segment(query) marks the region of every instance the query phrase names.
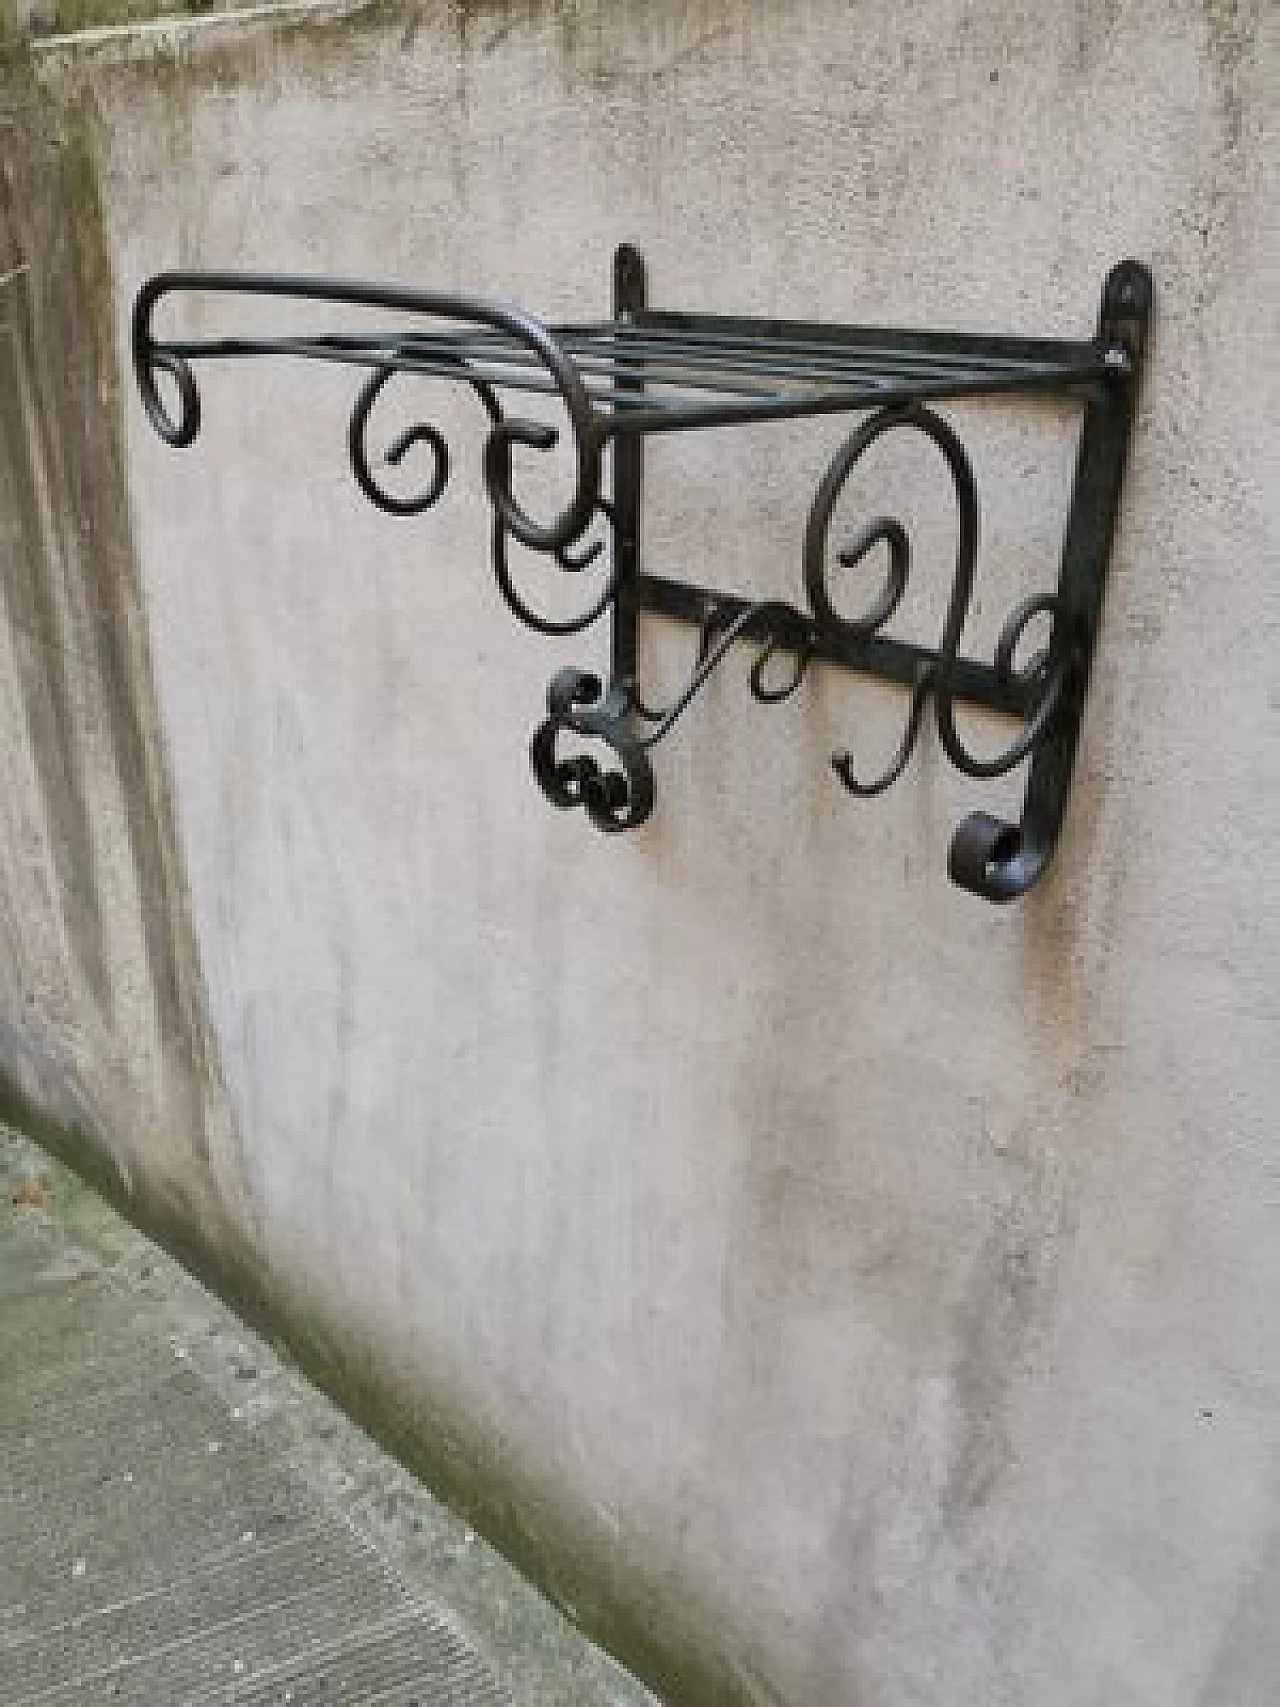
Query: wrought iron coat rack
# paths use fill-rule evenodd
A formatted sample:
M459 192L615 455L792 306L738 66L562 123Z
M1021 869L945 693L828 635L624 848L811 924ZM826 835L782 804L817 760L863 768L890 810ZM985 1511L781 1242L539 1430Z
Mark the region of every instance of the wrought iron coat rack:
M371 414L396 374L444 377L469 387L490 419L482 469L493 512L492 554L497 585L516 618L544 635L569 636L608 614L612 624L609 680L569 667L554 675L531 749L534 776L547 798L561 808L581 807L595 827L612 833L642 825L655 803L651 754L738 641L757 646L748 685L760 703L792 695L815 660L872 672L911 689L901 748L882 776L860 779L845 752L830 761L844 788L858 797L883 793L905 770L931 701L943 750L961 773L983 780L1029 765L1020 823L972 812L952 836L948 871L957 884L995 902L1026 892L1049 864L1062 825L1097 630L1153 293L1147 269L1125 260L1106 278L1096 336L1078 341L886 330L660 311L648 306L643 258L628 245L615 255L613 317L601 323L547 326L519 309L475 299L362 282L225 272L166 272L146 282L134 305L131 357L150 422L172 447L190 446L202 423L194 364L222 358L285 355L368 368L349 423L348 449L356 482L373 504L397 516L417 515L439 501L451 476L450 451L438 428L422 422L399 435L380 460L396 466L417 446L429 452L432 477L423 489L402 497L380 485L370 447ZM643 449L646 436L828 414L865 415L827 469L811 507L802 550L807 612L780 600L758 600L650 573L641 560ZM972 468L956 432L931 406L944 400L1029 393L1073 398L1084 404L1079 452L1056 588L1029 594L1007 616L990 664L960 654L973 587L978 547L978 500ZM888 569L876 602L855 617L837 611L830 588L832 522L839 494L870 444L900 428L924 435L940 452L954 484L959 525L952 588L936 651L886 634L907 585L912 553L905 527L891 516L871 518L834 556L848 568L882 544ZM324 335L161 339L152 326L161 299L190 292L289 298L396 312L418 329ZM513 489L513 447L549 451L560 437L552 426L506 414L503 399L524 393L557 399L568 417L576 470L569 502L548 522L531 515ZM515 586L508 558L512 538L574 575L601 556L601 541L586 542L598 517L611 533L610 567L601 593L571 619L553 619L534 610ZM697 658L684 688L663 708L646 705L638 683L637 629L642 611L697 624ZM971 754L955 726L957 700L1016 717L1021 727L1003 752L989 759ZM1025 663L1016 655L1034 619L1050 619L1048 643ZM770 665L780 653L791 659L783 681L770 681ZM604 449L611 448L611 494L601 492Z

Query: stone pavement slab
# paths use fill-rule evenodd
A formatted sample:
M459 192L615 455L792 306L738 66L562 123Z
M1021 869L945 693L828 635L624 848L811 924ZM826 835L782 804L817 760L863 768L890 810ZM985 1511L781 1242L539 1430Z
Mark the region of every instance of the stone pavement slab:
M16 1137L0 1130L0 1702L10 1707L406 1707L657 1707L650 1695L584 1639L514 1571L184 1273L66 1173Z

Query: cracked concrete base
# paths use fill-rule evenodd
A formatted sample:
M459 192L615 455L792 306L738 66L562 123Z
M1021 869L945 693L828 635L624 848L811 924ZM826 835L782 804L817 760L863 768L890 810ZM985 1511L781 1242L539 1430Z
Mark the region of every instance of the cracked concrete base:
M7 1472L0 1514L0 1670L6 1707L65 1707L99 1701L134 1707L232 1703L252 1707L654 1707L653 1697L593 1647L470 1529L441 1506L179 1268L24 1141L0 1129L0 1447Z

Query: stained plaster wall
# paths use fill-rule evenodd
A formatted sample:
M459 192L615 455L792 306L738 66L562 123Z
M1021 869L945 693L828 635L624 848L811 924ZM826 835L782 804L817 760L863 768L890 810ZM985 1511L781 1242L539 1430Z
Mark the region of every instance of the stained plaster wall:
M1275 1159L1277 875L1275 220L1277 13L1261 4L862 3L514 4L292 9L46 38L16 77L44 132L42 178L10 127L18 274L5 288L20 405L5 405L11 544L6 576L4 1069L27 1114L262 1318L584 1623L675 1702L830 1704L1262 1703L1280 1691L1280 1166ZM554 315L603 312L613 243L641 243L658 300L691 307L1078 335L1091 328L1105 268L1129 252L1153 266L1159 306L1076 788L1058 866L1028 903L997 913L945 883L945 841L963 810L1014 806L1016 787L961 783L933 749L885 801L851 803L826 772L832 746L889 752L904 708L896 695L830 676L766 715L729 670L661 755L656 818L636 837L600 839L529 786L524 746L553 668L602 659L599 637L548 645L514 628L487 577L478 411L429 387L458 469L447 500L412 524L370 510L345 473L349 378L277 368L209 375L199 444L177 456L153 437L117 372L132 291L170 264L357 272L509 296ZM656 446L647 547L656 566L795 597L805 506L842 430L832 423ZM959 409L983 492L984 556L971 645L988 648L1013 599L1052 578L1072 457L1071 412L1035 406ZM949 571L950 498L926 447L882 446L841 515L898 507L918 540L906 630L937 626ZM646 661L669 684L687 663L691 636L648 625ZM59 279L72 301L57 354L47 333Z

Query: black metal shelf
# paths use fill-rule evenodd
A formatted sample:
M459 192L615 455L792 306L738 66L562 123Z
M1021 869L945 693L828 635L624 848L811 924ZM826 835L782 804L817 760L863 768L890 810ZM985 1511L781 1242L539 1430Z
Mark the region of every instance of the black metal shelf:
M1123 262L1107 277L1097 334L1081 341L880 329L659 311L648 306L642 257L626 245L615 256L614 317L598 323L546 325L514 306L387 285L267 274L171 272L148 281L135 304L132 339L135 373L151 423L172 446L190 445L201 427L195 365L251 357L301 358L368 369L349 424L348 449L357 483L374 504L396 515L418 514L439 500L451 476L449 448L436 427L419 422L372 459L368 441L371 414L386 385L398 376L445 378L470 388L490 420L483 470L494 512L493 555L497 583L512 612L536 631L563 636L612 615L610 681L571 668L556 675L531 749L536 779L551 801L582 808L601 830L634 829L650 815L655 794L649 755L739 640L757 643L750 690L764 704L790 696L814 660L874 672L913 689L905 736L893 763L879 778L860 780L848 754L833 755L833 768L851 794L879 794L902 774L932 697L943 749L962 772L982 779L1031 761L1024 813L1016 826L975 812L956 831L948 867L956 882L995 901L1025 892L1048 865L1062 820L1094 644L1151 301L1150 275L1136 262ZM865 415L825 474L809 514L802 559L809 610L649 574L641 561L643 441L651 435L831 414ZM1027 395L1071 398L1084 406L1080 453L1057 588L1026 597L1006 620L991 664L959 655L976 567L978 506L972 471L959 438L930 405L967 398ZM830 536L838 496L865 449L899 427L922 433L939 449L956 489L959 545L944 631L936 652L883 634L901 600L910 570L910 541L895 518L875 517L833 553ZM411 324L362 332L157 339L152 320L162 299L179 294L245 295L395 312ZM544 421L508 416L507 406L525 396L550 398L564 410L575 453L575 485L567 505L548 523L534 518L514 492L513 449L549 451L561 435ZM602 590L577 616L557 621L535 612L513 583L509 546L512 537L574 575L602 556L602 543L588 540L598 520L612 533L611 565ZM645 609L699 625L698 653L687 684L667 708L646 707L637 682L637 620ZM833 562L851 567L879 545L887 550L887 579L872 607L854 617L838 612L828 584ZM971 756L954 726L956 699L1021 718L1021 733L993 760ZM403 496L384 487L374 467L399 464L417 446L432 456L430 482ZM1032 622L1051 619L1048 643L1024 665L1016 657ZM561 757L561 737L611 749L606 769L587 750ZM602 453L611 446L611 494L602 493ZM780 683L773 658L791 657Z
M905 402L1032 392L1089 394L1110 379L1106 353L1092 343L1019 340L967 340L883 331L872 340L843 329L644 313L635 322L546 327L548 334L575 366L593 408L610 412L599 429L607 437L637 431L648 434L870 409ZM484 383L496 393L556 395L559 389L534 350L512 336L495 333L422 334L399 330L372 334L173 340L163 348L184 363L259 356L297 357L433 377ZM199 275L167 275L165 289L200 289ZM1123 369L1129 358L1118 350L1110 358ZM251 291L259 282L246 274L241 285Z

